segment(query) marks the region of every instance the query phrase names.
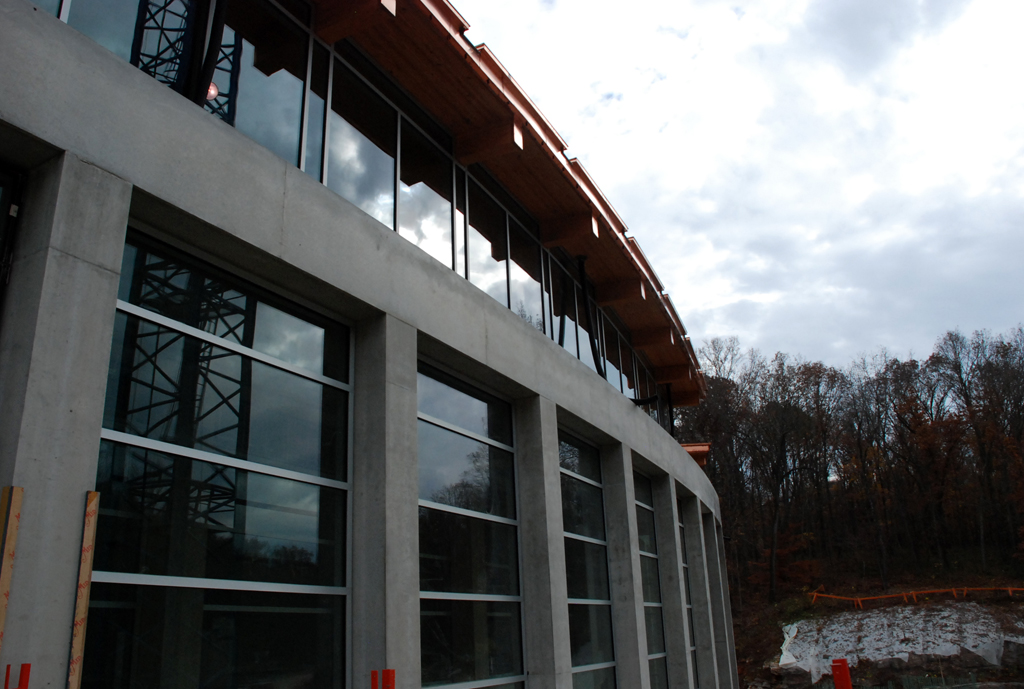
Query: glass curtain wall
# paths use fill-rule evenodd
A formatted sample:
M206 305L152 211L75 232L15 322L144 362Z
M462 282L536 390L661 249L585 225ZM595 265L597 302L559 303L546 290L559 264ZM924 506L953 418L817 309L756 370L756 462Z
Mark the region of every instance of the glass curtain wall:
M421 668L422 686L523 688L522 627L515 461L511 405L422 364L418 377L418 416Z
M689 647L690 667L693 677L694 689L700 688L697 658L696 640L694 630L693 614L688 556L686 544L686 537L683 517L684 513L684 501L680 498L677 502L677 516L682 554L682 570L684 583L685 605L689 637Z
M535 225L503 189L478 167L475 174L455 162L445 133L348 45L325 46L312 34L310 6L294 0L43 0L42 6L116 54L188 98L319 181L468 280L554 340L628 396L635 398L649 376L644 364L594 301L584 298L584 282L576 267L541 247Z
M651 689L668 689L666 650L655 523L653 493L651 479L634 471L634 485L643 595Z
M615 689L615 665L602 481L599 451L564 432L559 432L559 453L567 586L569 602L570 639L574 689Z
M345 654L349 448L350 336L348 328L271 296L162 246L131 235L124 252L106 394L96 488L101 494L83 681L86 688L279 686L336 687L345 684Z

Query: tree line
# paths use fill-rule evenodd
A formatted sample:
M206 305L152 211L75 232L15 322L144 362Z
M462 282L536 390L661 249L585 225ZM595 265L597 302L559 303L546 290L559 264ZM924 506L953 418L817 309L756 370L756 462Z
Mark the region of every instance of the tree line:
M698 350L708 383L707 400L698 407L677 409L674 427L679 441L710 443L706 471L721 499L732 592L741 608L745 593L777 600L781 592L856 576L875 581L887 590L896 577L963 574L1013 575L1024 570L1024 329L1020 325L1007 335L945 333L926 360L900 360L883 350L841 369L776 353L770 360L755 350L743 351L737 338L713 339Z

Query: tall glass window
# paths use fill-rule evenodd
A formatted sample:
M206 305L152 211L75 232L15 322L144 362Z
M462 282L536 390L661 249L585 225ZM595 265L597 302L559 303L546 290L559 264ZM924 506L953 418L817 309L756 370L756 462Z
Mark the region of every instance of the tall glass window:
M131 239L125 248L109 370L97 479L101 497L83 681L87 687L203 686L236 687L297 681L308 687L338 687L343 681L348 518L349 332L346 327L267 296L235 279L142 239Z
M545 331L544 323L541 260L541 247L531 235L516 221L510 217L510 250L512 259L509 265L511 309L525 321L541 332Z
M651 479L634 471L634 484L644 606L647 640L647 646L651 683L651 689L668 689L666 649L655 523L653 492Z
M685 605L689 643L688 647L691 671L693 675L694 689L700 688L697 660L696 638L694 632L693 612L690 579L684 522L684 501L680 498L677 502L677 516L682 554L682 570L684 583Z
M403 120L401 131L401 165L398 231L404 237L450 268L453 264L452 222L453 170L453 161L407 121Z
M469 206L467 231L469 280L504 305L508 306L507 241L507 220L505 210L499 205L474 182L469 183Z
M559 433L559 453L567 586L569 603L570 640L574 689L615 689L615 665L603 497L603 490L599 451L564 432Z
M511 405L424 365L418 376L418 420L421 647L421 681L423 686L460 685L522 689L525 680L522 657L521 596L518 549L518 526Z

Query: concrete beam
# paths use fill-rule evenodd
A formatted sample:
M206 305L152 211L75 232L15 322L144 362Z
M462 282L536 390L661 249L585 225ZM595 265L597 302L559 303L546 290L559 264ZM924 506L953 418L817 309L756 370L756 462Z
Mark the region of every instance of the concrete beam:
M572 689L571 653L561 495L561 476L559 468L557 414L554 402L537 396L517 401L515 415L520 504L526 506L520 517L520 531L523 574L524 620L526 643L526 669L532 687L539 689Z
M66 686L84 519L86 492L95 488L101 425L122 253L130 204L131 184L67 153L31 171L18 229L19 235L0 329L0 484L25 488L1 662L8 665L33 664L33 684Z
M354 386L354 420L353 475L358 477L352 487L352 534L358 534L360 546L352 549L352 580L350 584L353 629L359 630L352 640L353 684L368 687L372 669L397 668L397 688L412 689L420 687L419 673L410 669L420 667L419 582L417 412L417 336L415 328L390 316L380 316L355 326L355 356L360 365Z
M541 237L543 245L548 248L564 246L576 242L584 241L589 238L599 238L599 223L596 213L590 213L554 219L541 223Z
M316 4L314 11L314 31L319 38L329 44L354 35L376 24L396 16L396 0L322 0Z
M512 121L481 129L465 135L456 136L454 154L457 160L464 165L480 162L485 162L516 153L522 152L524 146L523 131L523 121L515 117Z

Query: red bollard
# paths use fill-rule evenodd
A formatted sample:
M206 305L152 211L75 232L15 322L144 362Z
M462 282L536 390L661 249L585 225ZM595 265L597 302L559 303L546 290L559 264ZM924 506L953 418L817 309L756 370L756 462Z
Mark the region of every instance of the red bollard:
M384 669L382 672L382 686L380 689L395 689L395 669ZM380 674L376 669L371 672L371 689L379 689L378 680L380 679Z
M20 669L18 686L13 689L28 689L29 683L31 664L22 664ZM4 689L11 689L9 685L11 666L7 664Z
M840 659L833 659L832 664L832 672L835 689L852 689L852 683L848 663L844 657Z

